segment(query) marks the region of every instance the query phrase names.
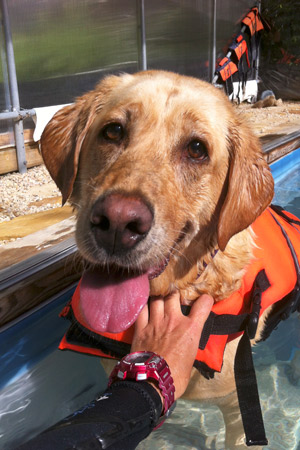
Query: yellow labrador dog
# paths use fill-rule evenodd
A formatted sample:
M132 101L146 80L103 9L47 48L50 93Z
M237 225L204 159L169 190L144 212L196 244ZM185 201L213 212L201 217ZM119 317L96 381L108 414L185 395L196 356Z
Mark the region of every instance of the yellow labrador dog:
M196 79L162 71L148 71L133 75L109 76L91 91L57 113L45 129L41 139L41 149L46 166L62 193L64 203L68 198L77 210L76 239L81 256L94 268L90 277L110 279L101 300L93 295L83 296L81 309L87 323L95 330L117 332L133 323L150 295L166 295L175 289L179 290L183 304L190 304L202 293L210 293L217 302L227 297L239 288L245 267L251 259L254 242L250 226L271 202L273 195L273 178L264 159L257 139L236 112L224 94L208 83ZM222 371L208 381L195 370L186 396L193 399L215 399L223 412L227 427L226 448L243 448L241 424L234 388L233 361L238 339L227 344Z

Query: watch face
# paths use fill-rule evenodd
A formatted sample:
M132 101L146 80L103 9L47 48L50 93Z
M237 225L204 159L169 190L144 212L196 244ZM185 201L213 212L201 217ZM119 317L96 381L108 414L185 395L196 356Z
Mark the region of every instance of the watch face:
M149 352L145 352L141 353L137 352L136 354L134 353L127 356L126 361L127 363L142 364L146 363L152 355L153 354Z

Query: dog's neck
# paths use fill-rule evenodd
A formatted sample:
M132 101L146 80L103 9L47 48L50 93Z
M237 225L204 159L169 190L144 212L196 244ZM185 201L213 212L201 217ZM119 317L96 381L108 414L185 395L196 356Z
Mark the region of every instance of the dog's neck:
M200 260L200 264L202 265L202 268L201 272L198 273L199 277L200 277L202 273L211 262L210 260L210 262L206 262L205 259L201 259L203 260ZM219 250L219 248L216 248L211 252L210 253L211 260L215 257Z
M253 256L252 250L254 245L253 232L249 228L234 236L228 243L224 252L218 251L216 246L212 245L209 250L204 251L190 252L186 251L185 258L181 258L177 261L170 261L169 265L161 276L151 281L151 295L166 295L174 289L179 289L181 296L181 300L183 304L188 304L197 298L201 293L207 293L213 296L216 302L226 298L239 288L241 283L242 278L245 272L245 268L249 263ZM178 273L185 274L180 278L178 278ZM196 242L191 244L197 246Z

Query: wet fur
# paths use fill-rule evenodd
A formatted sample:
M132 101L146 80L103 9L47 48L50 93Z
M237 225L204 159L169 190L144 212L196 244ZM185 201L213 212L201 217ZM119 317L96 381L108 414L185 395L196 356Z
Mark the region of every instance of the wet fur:
M161 275L150 282L151 295L166 295L175 288L180 291L182 303L190 303L202 292L210 293L217 302L227 297L239 287L246 266L251 259L254 240L250 226L271 202L273 195L273 180L268 166L262 156L258 140L236 112L224 94L206 82L166 72L152 71L130 75L112 76L105 79L97 87L57 113L45 129L41 139L41 149L46 166L62 193L64 202L69 198L77 210L77 243L82 256L92 264L116 264L128 269L144 271L150 266L156 265L171 252L169 264ZM149 233L126 257L113 257L95 246L89 228L89 216L95 201L102 195L114 191L139 196L153 208L155 221ZM222 398L234 390L233 369L233 358L236 341L226 351L223 372L208 382L194 372L187 396L191 398ZM101 129L110 122L121 122L127 133L119 146L101 139ZM201 163L190 160L187 151L188 144L194 139L202 140L207 149L209 158ZM238 439L231 433L227 438L227 444L234 448L232 441ZM213 259L211 254L215 248L221 249Z

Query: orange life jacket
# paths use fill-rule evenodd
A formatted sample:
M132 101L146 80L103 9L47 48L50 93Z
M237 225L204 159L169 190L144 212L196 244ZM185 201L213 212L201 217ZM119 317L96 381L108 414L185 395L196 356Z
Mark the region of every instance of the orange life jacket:
M240 89L244 89L247 80L253 79L257 79L257 64L259 44L262 30L264 29L264 24L267 26L260 15L257 7L254 7L245 15L241 21L241 32L234 39L232 43L229 47L226 55L219 63L216 67L215 75L213 83L217 82L224 85L228 96L234 93L233 81L238 82L238 86L237 99L240 100ZM246 58L247 64L245 62L244 53Z
M300 281L300 273L297 274L295 259L300 260L300 223L297 218L288 212L283 212L286 216L297 223L291 223L269 207L252 225L253 230L256 236L255 242L254 257L248 267L242 280L241 287L228 298L214 304L212 311L202 334L202 341L196 357L195 366L205 374L221 371L225 347L228 342L240 336L245 329L246 323L254 319L256 327L258 317L270 306L286 298ZM133 326L121 333L95 333L92 329L88 329L79 322L76 313L79 307L80 293L80 281L71 301L61 312L61 316L68 317L73 323L61 342L58 348L72 350L99 356L118 359L129 352L133 334ZM253 298L257 289L261 291L261 300L258 308L259 312L253 311ZM285 230L295 252L294 257L282 229ZM230 320L236 322L228 331L223 332ZM261 278L260 286L253 288L259 274ZM253 312L252 319L249 318Z
M255 7L250 10L250 12L242 19L242 23L248 27L251 34L252 35L255 33L264 29L264 27L257 7Z
M238 71L238 67L237 66L230 58L226 57L224 57L219 63L215 73L219 73L223 81L225 81L231 77L232 77L232 75Z
M242 33L240 33L234 40L234 42L229 46L229 50L233 51L238 62L239 61L240 61L244 53L245 55L246 53L247 64L249 68L250 66L248 51L248 48L247 43Z

